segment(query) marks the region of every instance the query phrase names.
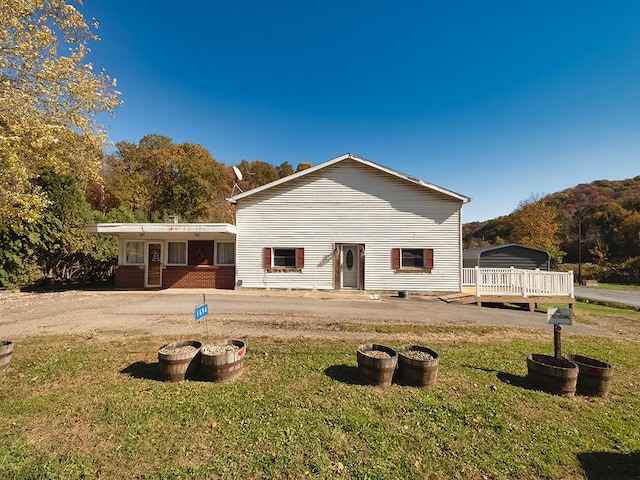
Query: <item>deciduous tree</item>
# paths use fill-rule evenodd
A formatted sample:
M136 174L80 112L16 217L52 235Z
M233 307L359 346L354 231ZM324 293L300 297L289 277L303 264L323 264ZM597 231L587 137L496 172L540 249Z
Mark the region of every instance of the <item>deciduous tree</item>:
M103 72L97 74L86 60L89 43L98 39L94 32L98 24L89 25L76 7L80 2L61 0L4 0L0 6L0 227L24 221L35 221L47 204L46 194L38 188L35 180L41 172L73 172L82 179L97 175L100 165L98 152L104 137L104 131L95 119L100 112L112 112L119 103L119 93L115 88L115 81Z
M170 138L158 135L149 135L142 138L138 145L128 142L117 143L117 150L106 159L105 183L110 204L115 207L123 207L132 211L140 210L144 212L147 219L155 217L165 220L176 215L181 221L221 221L227 218L226 211L220 212L219 197L225 198L230 192L225 189L227 174L224 166L216 161L207 150L196 144L186 143L175 145Z
M553 207L548 206L544 200L537 196L533 196L528 200L521 202L518 208L509 216L509 222L511 227L510 234L510 241L534 248L545 250L549 252L554 263L560 263L564 254L560 249L560 241L558 236L559 226L557 219L557 210Z

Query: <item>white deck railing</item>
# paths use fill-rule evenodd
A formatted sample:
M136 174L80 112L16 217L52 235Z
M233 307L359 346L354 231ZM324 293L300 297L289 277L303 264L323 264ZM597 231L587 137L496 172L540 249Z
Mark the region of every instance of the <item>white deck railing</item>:
M552 272L536 270L528 270L512 268L463 268L463 286L475 286L476 296L497 296L504 295L528 297L533 296L565 296L574 298L573 272Z

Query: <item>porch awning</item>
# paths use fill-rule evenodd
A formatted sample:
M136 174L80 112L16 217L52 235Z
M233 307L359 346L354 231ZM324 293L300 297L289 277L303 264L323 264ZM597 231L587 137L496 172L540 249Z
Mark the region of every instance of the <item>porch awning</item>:
M109 234L156 233L165 235L178 234L224 234L236 237L237 233L236 225L224 223L98 223L85 225L85 231L89 233Z

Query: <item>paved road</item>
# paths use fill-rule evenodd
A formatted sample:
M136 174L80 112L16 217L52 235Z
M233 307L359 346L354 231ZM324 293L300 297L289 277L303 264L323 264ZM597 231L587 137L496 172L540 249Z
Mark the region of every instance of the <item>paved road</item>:
M608 290L590 287L575 287L574 291L576 297L622 304L632 306L640 309L640 291L618 290Z

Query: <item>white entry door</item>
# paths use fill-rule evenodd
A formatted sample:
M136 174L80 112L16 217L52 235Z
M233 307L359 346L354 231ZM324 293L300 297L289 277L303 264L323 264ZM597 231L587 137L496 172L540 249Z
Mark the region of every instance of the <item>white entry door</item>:
M357 245L342 245L342 288L359 288L359 249Z

